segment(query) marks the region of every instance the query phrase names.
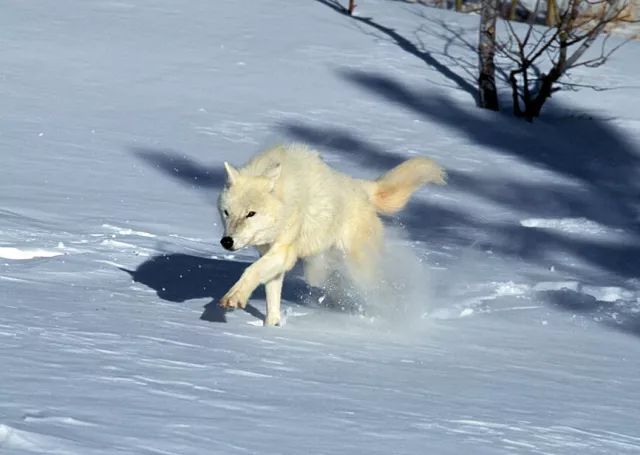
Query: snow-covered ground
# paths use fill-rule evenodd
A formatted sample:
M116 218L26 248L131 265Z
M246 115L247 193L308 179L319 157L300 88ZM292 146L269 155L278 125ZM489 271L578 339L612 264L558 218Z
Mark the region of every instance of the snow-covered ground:
M598 88L555 93L542 119L531 125L512 119L506 106L502 114L477 110L474 97L476 18L388 0L362 0L356 19L343 16L331 0L266 0L258 2L150 0L8 0L0 13L0 157L0 454L360 454L640 454L640 107L640 42L628 43L602 68L576 70L571 82ZM308 289L294 271L284 284L286 325L271 329L259 327L265 292L256 293L248 312L222 313L215 304L255 255L222 252L215 200L223 181L222 160L240 164L263 146L286 140L304 141L320 149L330 165L360 177L373 177L410 155L431 156L449 170L449 186L424 189L391 224L405 234L391 236L387 267L407 286L388 311L356 316L323 307L318 291Z

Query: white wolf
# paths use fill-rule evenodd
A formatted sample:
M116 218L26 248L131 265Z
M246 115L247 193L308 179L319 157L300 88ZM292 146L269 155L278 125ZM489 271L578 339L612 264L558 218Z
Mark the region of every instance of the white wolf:
M262 283L266 288L267 307L264 325L278 325L280 321L280 301L284 274L291 269L300 257L305 261L305 280L312 285L319 286L328 277L328 254L336 252L342 256L349 272L357 279L375 279L378 257L381 250L383 225L377 214L392 214L405 206L412 193L425 183L445 184L445 173L435 162L423 157L409 159L374 181L356 179L336 171L323 162L317 153L303 145L293 144L269 149L255 156L239 170L226 163L227 183L219 198L219 210L225 226L225 232L220 244L228 250L235 250L249 246L256 246L261 257L244 271L241 277L219 302L223 308L244 308L252 292Z

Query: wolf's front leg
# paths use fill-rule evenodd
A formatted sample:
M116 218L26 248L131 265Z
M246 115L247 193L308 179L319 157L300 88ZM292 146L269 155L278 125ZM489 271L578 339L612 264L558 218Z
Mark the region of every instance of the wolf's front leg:
M249 290L248 286L245 285L242 278L237 282L232 287L222 298L219 302L219 306L224 308L231 309L239 308L244 309L253 290L254 289Z
M280 274L275 278L265 284L266 290L266 314L264 322L264 326L273 326L280 325L280 307L282 286L283 284L284 274Z
M268 283L292 268L296 261L297 257L293 251L289 246L281 246L275 245L259 259L245 270L241 277L220 301L220 306L227 308L244 308L251 294L258 285Z

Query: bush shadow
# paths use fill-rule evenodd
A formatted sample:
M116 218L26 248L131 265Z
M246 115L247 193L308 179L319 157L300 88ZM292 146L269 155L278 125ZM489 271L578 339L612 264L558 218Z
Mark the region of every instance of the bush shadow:
M526 208L527 216L582 219L589 220L610 231L624 233L628 241L623 244L590 237L568 236L558 231L528 227L513 223L492 222L453 206L413 201L401 215L413 239L452 242L459 245L470 245L482 238L483 246L496 252L516 256L526 261L550 264L556 255L567 253L593 266L590 275L577 265L564 269L585 278L602 280L598 273L625 279L635 277L640 267L640 253L638 201L640 197L639 161L640 151L625 138L624 134L606 121L593 116L571 117L562 114L563 108L548 107L545 117L532 125L503 114L464 109L441 95L426 89L419 90L408 86L387 75L350 70L339 71L346 81L359 87L388 105L383 110L395 106L413 111L429 121L447 128L469 141L486 147L508 159L517 160L558 176L558 183L543 184L530 180L521 181L517 177L490 177L449 170L449 185L458 191L482 198L516 213ZM379 172L398 164L402 157L387 151L348 130L326 126L318 127L298 122L287 122L278 128L290 137L335 151L353 162Z
M459 111L457 119L472 128L470 134L505 155L525 160L535 166L561 174L571 180L579 182L580 186L568 187L563 184L541 184L531 180L521 181L516 178L499 178L448 169L448 185L455 191L482 198L515 214L525 209L526 216L556 219L566 217L595 221L604 228L625 233L628 242L609 241L606 237L571 236L556 230L527 227L519 223L498 223L479 217L455 205L413 199L398 216L413 240L422 241L437 247L468 247L485 250L546 268L555 263L556 273L566 274L586 283L610 285L612 281L622 286L630 279L636 278L640 265L640 250L635 193L636 183L632 169L637 168L636 152L623 136L599 119L554 119L559 125L543 124L541 130L551 135L538 137L533 126L495 115L492 123L485 118L475 119L473 114ZM325 126L318 127L297 122L287 122L278 127L285 135L338 154L354 164L380 173L399 163L404 157L388 151L344 128ZM539 295L552 306L563 310L582 314L609 328L640 336L640 318L635 307L624 308L624 303L601 302L588 295L565 291ZM503 129L505 124L515 128L515 132L508 132L500 139L484 136L484 128ZM573 257L579 259L557 265L558 256ZM603 149L587 148L588 140L597 141ZM566 148L551 156L555 143ZM583 138L576 137L583 127L590 130ZM601 159L612 148L613 161ZM587 160L572 167L572 161ZM456 261L455 255L448 260ZM459 125L452 120L452 126Z
M366 17L358 15L349 16L346 8L341 5L339 1L335 0L315 0L315 1L328 7L341 14L345 15L356 23L363 25L363 32L369 34L377 32L382 34L382 37L396 45L405 52L421 60L430 67L437 71L448 80L454 83L457 88L469 94L476 103L478 103L478 93L473 77L466 77L459 74L451 69L454 62L448 54L439 55L429 50L418 41L418 45L394 29L384 25L370 17ZM469 76L469 72L465 70L467 76Z
M564 311L574 314L580 314L592 321L640 338L640 314L637 310L637 307L620 301L616 302L607 302L598 300L591 295L567 289L552 291L544 291L538 293L540 297L553 306Z
M197 189L220 189L224 186L226 179L226 175L224 170L221 166L209 167L201 164L181 153L174 151L162 149L156 149L145 147L137 147L132 149L133 154L142 161L154 168L175 179L181 183Z

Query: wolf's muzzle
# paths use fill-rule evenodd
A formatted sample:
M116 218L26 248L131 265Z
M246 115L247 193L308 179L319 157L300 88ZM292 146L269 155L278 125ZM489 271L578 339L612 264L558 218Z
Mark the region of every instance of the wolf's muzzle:
M232 250L233 246L233 238L228 236L224 237L223 237L220 242L223 247L228 250Z

